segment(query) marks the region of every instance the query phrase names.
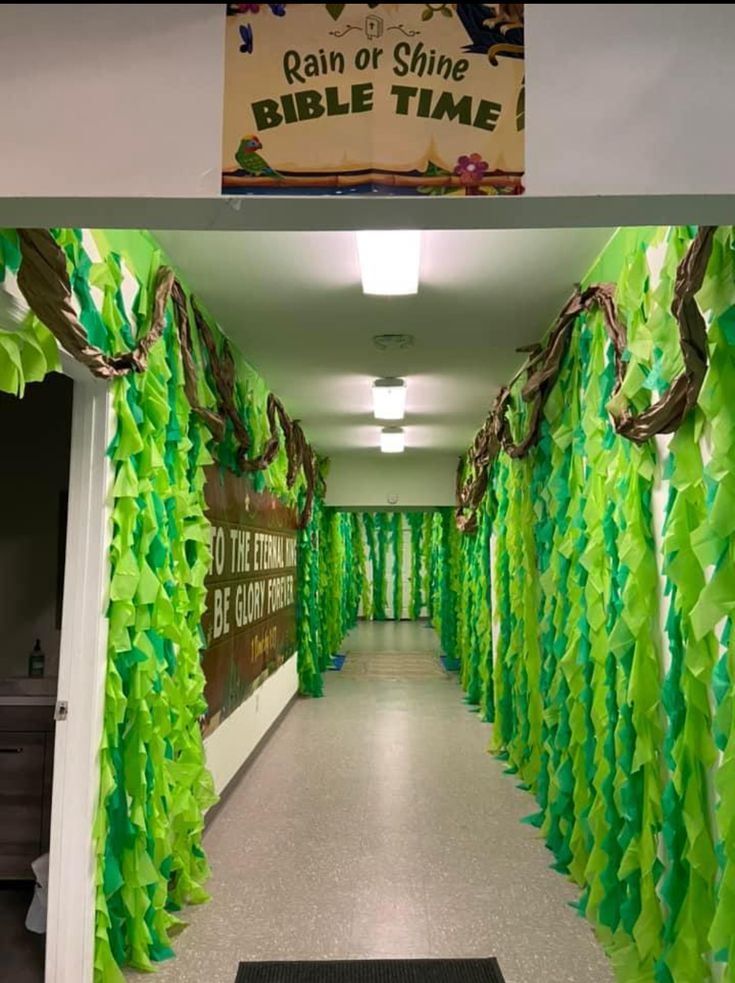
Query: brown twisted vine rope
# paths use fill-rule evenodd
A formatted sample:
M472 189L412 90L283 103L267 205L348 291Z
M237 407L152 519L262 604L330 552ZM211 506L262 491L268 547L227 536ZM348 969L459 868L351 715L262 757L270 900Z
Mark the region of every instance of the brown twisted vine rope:
M197 369L192 350L192 334L188 300L180 283L170 268L162 267L157 271L149 329L131 351L109 355L89 343L86 333L74 310L65 254L46 229L18 229L21 253L18 286L34 314L52 333L67 352L90 369L93 375L108 380L146 371L150 350L163 334L166 323L166 308L171 300L181 353L185 393L192 410L205 424L216 441L222 442L229 418L237 445L237 461L241 470L248 472L263 470L276 458L280 444L278 425L283 432L288 462L287 485L292 488L301 469L306 481L306 496L298 527L304 528L310 521L318 478L315 454L297 421L291 420L281 402L272 392L268 395L267 410L270 435L260 455L249 458L250 436L235 403L235 363L229 343L224 339L220 353L204 316L193 298L190 304L197 332L206 350L217 398L217 411L209 409L199 403L197 393Z
M550 331L545 344L532 346L529 357L511 382L501 389L485 422L466 455L460 458L457 474L456 521L460 532L471 533L477 529L476 512L487 490L489 466L503 449L511 458L523 458L538 441L541 416L546 400L558 377L572 331L579 315L596 308L602 313L604 327L614 349L615 377L612 400L619 394L625 378L627 331L619 319L614 298L614 284L598 284L575 292L565 306ZM702 285L712 248L715 227L704 226L699 228L677 270L671 312L677 322L684 369L661 397L645 410L635 414L630 407L611 412L613 427L618 434L640 445L656 434L675 432L696 403L707 369L707 328L695 297ZM521 376L527 376L520 395L530 406L527 432L518 441L514 440L507 417L513 386ZM462 483L465 463L470 476Z

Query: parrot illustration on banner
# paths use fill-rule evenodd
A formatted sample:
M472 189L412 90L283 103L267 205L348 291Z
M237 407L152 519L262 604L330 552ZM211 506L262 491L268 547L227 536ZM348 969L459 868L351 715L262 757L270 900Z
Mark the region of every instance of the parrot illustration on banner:
M258 152L262 149L262 144L256 134L243 137L236 153L235 158L240 168L253 176L260 177L266 176L275 177L283 177L277 171L272 168Z

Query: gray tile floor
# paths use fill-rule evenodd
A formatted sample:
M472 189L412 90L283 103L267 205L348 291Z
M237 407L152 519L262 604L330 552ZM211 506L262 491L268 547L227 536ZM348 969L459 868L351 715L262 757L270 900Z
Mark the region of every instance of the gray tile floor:
M519 822L535 805L486 751L490 732L463 703L455 677L426 675L404 680L397 670L385 676L327 674L326 699L297 701L207 831L205 842L213 869L212 903L185 914L191 924L176 942L178 958L160 966L158 983L233 983L239 960L496 955L508 983L608 983L614 976L587 923L568 906L578 896L574 887L548 866L552 859L532 828ZM347 638L343 650L363 659L369 652L438 656L435 632L419 624L363 624Z

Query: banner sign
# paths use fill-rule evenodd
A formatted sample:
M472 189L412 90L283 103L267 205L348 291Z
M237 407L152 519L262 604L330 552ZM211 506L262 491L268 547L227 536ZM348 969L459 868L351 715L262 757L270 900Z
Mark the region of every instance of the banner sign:
M521 194L524 165L524 4L227 4L222 189L224 194L336 194L368 192L410 195Z
M213 466L206 469L205 497L212 538L212 563L207 580L207 609L202 623L207 646L202 656L208 712L204 724L205 736L217 727L252 691L269 674L296 651L295 595L296 583L296 514L268 492L257 493L248 479Z

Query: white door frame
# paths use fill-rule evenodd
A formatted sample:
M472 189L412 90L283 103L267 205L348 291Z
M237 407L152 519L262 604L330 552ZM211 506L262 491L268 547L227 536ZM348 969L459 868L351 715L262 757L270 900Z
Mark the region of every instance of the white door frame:
M95 858L92 834L99 793L99 748L102 734L107 646L107 609L109 586L109 547L111 531L111 465L106 453L112 431L111 386L94 378L88 369L61 351L63 372L74 381L67 534L57 704L67 702L67 716L56 723L51 824L45 983L91 983L93 976L95 911Z

